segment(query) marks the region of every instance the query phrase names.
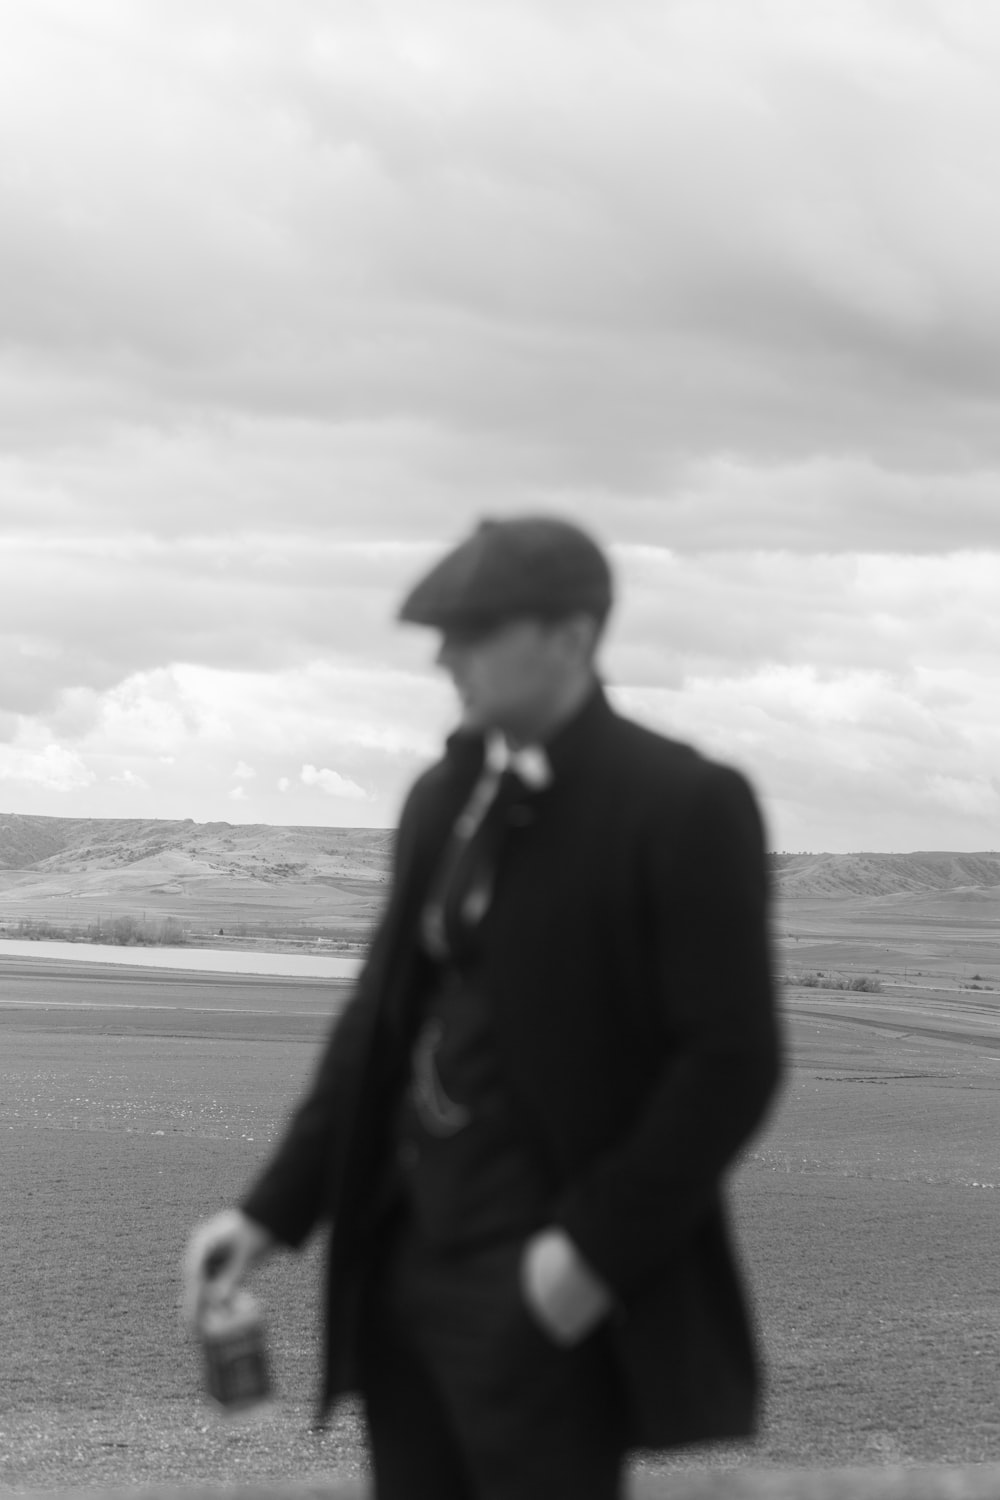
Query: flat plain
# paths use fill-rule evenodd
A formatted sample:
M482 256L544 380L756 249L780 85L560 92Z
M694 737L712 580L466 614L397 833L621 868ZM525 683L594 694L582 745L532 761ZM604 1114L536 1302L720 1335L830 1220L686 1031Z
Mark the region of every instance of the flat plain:
M183 974L0 958L0 1143L4 1188L0 1235L3 1277L4 1376L0 1392L0 1483L7 1489L86 1483L358 1474L365 1465L360 1425L349 1409L323 1435L310 1431L318 1354L315 1310L320 1250L282 1259L260 1275L281 1402L258 1423L232 1427L212 1416L201 1400L196 1352L182 1331L177 1308L179 1257L191 1223L234 1199L273 1142L347 988L326 982ZM780 1104L732 1178L732 1201L768 1365L767 1395L758 1443L645 1460L642 1468L996 1460L1000 1454L1000 1251L1000 930L994 893L969 901L945 892L888 898L785 896L775 922L780 965L796 981L782 988L789 1069ZM881 984L880 993L821 987L861 976Z

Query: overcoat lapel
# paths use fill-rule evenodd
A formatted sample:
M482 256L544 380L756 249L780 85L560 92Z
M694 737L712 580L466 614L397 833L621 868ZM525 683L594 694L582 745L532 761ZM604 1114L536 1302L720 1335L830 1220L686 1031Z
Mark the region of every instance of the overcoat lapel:
M339 1179L330 1197L335 1230L331 1240L328 1268L326 1376L320 1414L322 1424L331 1399L356 1382L355 1363L359 1289L371 1219L373 1175L378 1171L381 1134L388 1101L405 1065L422 958L417 939L420 910L450 831L483 765L484 743L481 737L458 733L449 740L445 757L420 781L401 820L392 898L373 945L363 983L370 993L369 1029L361 1055L356 1056L351 1078L342 1080L349 1093L341 1120L346 1144Z
M485 746L482 736L460 731L449 738L444 757L420 785L410 827L401 824L394 894L385 922L386 971L379 978L379 1027L394 1040L405 1040L408 1033L409 1009L415 990L413 978L420 959L417 944L420 913L455 822L482 770Z

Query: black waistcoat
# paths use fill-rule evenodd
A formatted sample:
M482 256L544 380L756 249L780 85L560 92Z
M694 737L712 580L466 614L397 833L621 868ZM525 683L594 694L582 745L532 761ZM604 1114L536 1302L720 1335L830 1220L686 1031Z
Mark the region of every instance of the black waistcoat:
M396 1109L388 1146L391 1179L411 1211L423 1242L445 1249L465 1247L528 1234L543 1222L547 1194L529 1148L519 1134L497 1058L493 1016L486 994L471 975L450 967L436 968L420 1009L422 1015L413 1050L410 1073Z

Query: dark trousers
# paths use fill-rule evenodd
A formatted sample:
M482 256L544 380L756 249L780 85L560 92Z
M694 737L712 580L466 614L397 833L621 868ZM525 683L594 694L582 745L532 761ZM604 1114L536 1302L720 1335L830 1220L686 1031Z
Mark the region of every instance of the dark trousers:
M624 1411L602 1333L596 1332L570 1351L554 1344L533 1319L523 1301L519 1282L520 1240L473 1251L444 1252L421 1244L412 1228L403 1228L370 1281L361 1336L362 1383L366 1404L377 1500L550 1500L565 1495L577 1500L620 1500L626 1449Z

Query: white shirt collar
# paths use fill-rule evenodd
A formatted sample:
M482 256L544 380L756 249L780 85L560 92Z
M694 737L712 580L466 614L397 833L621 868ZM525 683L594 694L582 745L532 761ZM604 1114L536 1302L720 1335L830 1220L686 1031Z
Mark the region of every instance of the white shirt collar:
M543 746L538 744L512 748L501 731L490 730L486 738L485 763L488 769L499 775L508 770L514 772L530 790L543 790L551 784L553 775L549 758Z

